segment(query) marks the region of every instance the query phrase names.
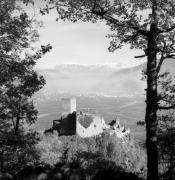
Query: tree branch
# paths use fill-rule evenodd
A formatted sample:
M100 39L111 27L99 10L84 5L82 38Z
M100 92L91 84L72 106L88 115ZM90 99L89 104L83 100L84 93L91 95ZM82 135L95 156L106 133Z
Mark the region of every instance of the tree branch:
M4 17L5 15L6 17L6 15L11 9L11 7L7 8L1 15L0 13L0 22L2 22Z
M131 25L133 24L128 25L126 21L126 23L121 23L116 19L110 16L105 15L101 16L100 14L96 14L96 12L92 12L95 14L99 16L109 22L117 26L124 27L128 27L126 28L132 29L136 31L137 31L136 34L137 35L141 34L142 35L147 37L148 35L148 31L140 29L138 26Z
M175 59L175 54L170 54L165 57L166 58L170 58Z
M164 60L170 58L175 59L175 54L170 54L170 52L168 53L166 49L167 47L166 42L164 42L163 50L160 50L161 54L161 57L159 63L157 67L157 73L159 73ZM165 55L166 53L166 57Z
M141 34L143 35L144 31L143 33L142 30L140 30L140 29L136 31L136 33L130 36L129 35L127 39L129 40L127 41L131 40L132 41L136 38Z
M0 52L0 56L1 58L12 59L12 56L1 53Z
M161 34L159 33L167 33L175 29L175 24L169 28L164 30L161 30L157 33Z
M139 35L140 31L139 29L136 33L137 34L132 35L131 38L133 40Z
M164 40L163 45L164 43L163 49L161 55L161 57L159 63L157 67L157 73L159 73L162 65L165 58L164 57L164 52L166 48L166 42Z
M157 67L157 73L159 73L162 65L165 58L162 56L160 59L160 60Z
M172 172L171 171L175 168L175 164L174 166L168 168L168 170L159 177L164 177L162 178L167 177L168 174Z
M118 21L118 20L114 18L109 15L107 15L108 11L109 10L105 10L104 8L97 4L97 0L94 0L94 4L91 10L89 11L84 9L80 9L85 11L87 11L85 12L91 13L98 16L107 21L110 22L110 23L120 27L123 27L137 31L135 32L137 33L133 36L136 37L140 34L144 36L148 37L148 31L146 30L140 29L139 26L136 26L131 23L130 23L126 21L127 22L122 22L122 23ZM53 7L49 7L47 6L46 8L42 9L40 9L40 12L44 15L47 11L56 8L54 7L63 6L68 8L72 7L68 4L64 4L66 3L61 4L57 3L57 5Z
M144 55L136 56L133 57L137 58L141 58L146 57L145 53Z
M165 101L163 102L170 104L172 102L170 100L166 100L165 98L167 94L163 97L162 97L161 101Z
M132 29L136 31L137 31L135 35L132 36L135 38L140 34L144 36L148 36L148 31L140 29L139 27L132 24L128 24L128 22L125 22L121 23L116 19L108 15L107 14L108 11L101 7L97 4L97 0L95 0L94 3L94 5L92 9L91 13L96 15L117 26L124 27L128 27L126 28ZM97 10L96 8L98 8L98 12Z
M158 106L158 109L161 110L166 110L175 109L175 105L171 105L173 106Z

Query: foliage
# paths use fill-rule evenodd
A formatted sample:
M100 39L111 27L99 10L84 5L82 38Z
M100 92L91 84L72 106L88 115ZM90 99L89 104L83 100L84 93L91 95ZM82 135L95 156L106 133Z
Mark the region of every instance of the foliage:
M34 145L38 140L35 132L25 132L24 125L34 123L37 117L37 112L31 99L32 95L43 87L45 83L43 76L39 76L34 69L36 62L40 58L51 49L51 45L43 46L37 50L30 45L38 40L39 35L34 27L35 20L30 18L24 10L19 5L18 1L8 0L2 0L0 3L0 42L1 40L0 49L0 160L1 164L0 171L14 173L23 167L29 164L35 164L35 160L39 157L35 150Z
M62 163L58 163L54 168L46 166L42 167L42 166L35 167L31 167L31 166L23 170L16 175L15 174L15 179L22 180L31 180L35 179L50 180L64 180L62 179L71 180L83 180L87 179L85 176L84 172L81 168L81 164L75 163L76 162L68 164ZM125 172L120 168L121 169L115 170L111 170L113 169L102 171L102 170L97 173L94 178L90 179L93 180L104 180L108 179L113 180L121 180L125 179L130 180L142 180L135 175L134 174Z
M174 179L169 177L171 176L174 176L173 171L172 171L175 166L175 142L174 144L175 136L174 117L173 118L174 114L167 113L167 115L163 115L159 117L159 127L158 138L159 156L159 165L161 177L163 174L164 178L165 178Z
M158 97L160 106L164 107L159 109L160 111L163 110L167 110L165 109L169 110L173 109L175 104L175 78L170 72L167 72L160 74L158 78ZM166 116L166 113L165 114Z
M62 136L58 137L56 134L52 135L48 135L41 140L45 142L41 142L37 145L42 153L41 160L43 164L47 164L47 163L53 167L57 163L74 164L80 165L80 169L85 173L86 179L91 179L97 172L105 170L120 170L128 172L131 172L140 176L145 177L146 173L146 166L145 168L146 160L146 156L144 151L139 146L135 144L133 139L127 140L125 142L115 136L109 134L109 132L105 132L100 136L88 138L81 138L78 136Z
M170 179L170 176L174 174L172 174L172 169L174 168L175 164L175 153L174 155L175 150L174 137L175 139L174 126L174 121L175 123L174 114L174 109L170 109L168 108L169 110L168 112L163 109L162 111L160 110L158 114L158 142L159 162L159 173L161 177ZM170 72L166 72L159 75L158 80L158 94L159 102L162 106L166 107L173 107L175 103L175 81L174 76L172 76ZM143 126L141 125L145 125L145 122L141 121L137 122L137 124Z
M143 50L146 55L147 44L146 33L150 29L150 25L154 22L154 15L152 9L154 4L156 4L156 15L158 27L162 34L160 34L158 41L158 47L160 48L158 52L160 55L165 42L168 43L172 43L174 35L173 28L166 32L173 24L175 16L174 9L175 2L172 0L166 2L162 0L151 1L147 0L143 2L139 2L138 0L131 0L127 1L117 0L112 1L108 0L86 0L88 1L77 0L73 1L69 0L61 1L63 0L52 1L54 0L47 0L48 4L47 4L46 8L40 10L43 15L49 13L50 10L55 9L58 13L58 20L68 20L74 22L76 22L80 20L85 21L97 22L97 20L105 20L107 25L111 28L112 34L107 37L112 39L110 46L110 51L114 51L119 48L120 48L125 44L129 45L133 48L138 48ZM167 52L168 51L172 50L170 44L166 48Z
M61 153L62 143L59 139L58 136L58 132L57 134L55 130L54 132L55 133L44 136L46 135L40 135L40 140L36 146L35 146L37 150L40 155L40 159L39 162L44 165L48 165L53 166L60 161L60 159L62 155Z
M33 131L26 132L20 131L15 137L13 132L3 132L3 134L1 134L0 145L1 145L0 152L0 159L1 171L3 172L7 172L11 174L14 174L23 168L29 165L33 165L33 166L38 164L39 156L38 152L36 150L35 145L38 141L38 134L35 132L31 132Z
M15 125L14 121L18 119L27 121L29 124L35 122L37 112L33 105L33 102L29 99L34 93L42 88L45 83L43 76L39 76L34 69L37 60L40 58L51 49L50 45L45 46L41 46L40 50L34 51L30 43L38 39L38 35L37 31L33 27L33 20L22 10L17 6L15 1L7 0L9 1L1 1L0 6L1 12L0 17L1 15L0 38L1 42L0 59L0 68L1 72L0 81L0 111L1 109L0 118L3 120L10 120Z
M174 116L174 109L173 109L175 102L175 83L174 78L169 72L165 72L160 75L158 81L159 92L158 96L160 105L165 108L159 110L158 119L159 124L158 127L158 138L159 158L159 164L160 174L164 174L169 171L170 171L171 174L170 168L171 170L175 165L175 153L174 155L175 147L174 140L175 136L174 129L174 121L175 123ZM164 111L167 109L169 111ZM171 107L173 108L171 110L170 106Z

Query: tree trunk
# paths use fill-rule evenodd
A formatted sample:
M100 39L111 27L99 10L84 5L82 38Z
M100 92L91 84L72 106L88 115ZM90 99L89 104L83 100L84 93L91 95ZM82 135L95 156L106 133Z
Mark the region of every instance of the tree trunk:
M156 53L157 47L157 41L156 43L157 35L157 29L156 24L152 24L148 38L148 45L147 54L148 58L147 67L147 84L146 105L146 113L145 117L146 127L146 133L147 157L147 166L148 170L147 175L147 180L158 180L158 158L157 137L157 124L158 126L157 117L157 68L156 70L157 66L156 58L157 52Z
M20 120L20 113L18 113L16 118L15 131L15 135L19 134L18 133Z
M16 117L16 121L14 129L14 137L16 141L16 139L18 134L20 121L20 113L18 113ZM13 147L13 152L15 152L17 148L16 144L14 144Z

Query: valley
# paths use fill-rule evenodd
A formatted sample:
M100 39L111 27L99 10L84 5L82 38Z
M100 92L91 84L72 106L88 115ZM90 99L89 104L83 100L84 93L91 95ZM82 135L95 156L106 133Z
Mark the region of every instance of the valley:
M144 96L122 97L117 97L91 96L87 96L84 95L80 96L75 96L77 101L77 111L87 112L87 111L93 114L97 114L105 118L106 123L108 123L115 119L117 116L120 120L120 123L126 127L130 128L132 134L139 143L142 143L145 139L145 131L144 127L137 126L137 121L144 120L145 105L144 100ZM38 120L34 126L38 131L42 131L51 127L52 125L52 120L60 118L61 114L61 98L66 96L64 95L66 94L57 94L57 97L56 95L52 97L42 100L44 101L39 100L35 100L36 105L39 112L38 116Z

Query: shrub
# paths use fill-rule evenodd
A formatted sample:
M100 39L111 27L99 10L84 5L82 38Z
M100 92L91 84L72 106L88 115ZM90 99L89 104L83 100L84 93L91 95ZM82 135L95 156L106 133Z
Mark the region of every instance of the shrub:
M41 135L39 143L36 146L36 148L39 154L40 154L40 158L39 162L44 165L49 164L47 165L53 166L60 161L60 159L62 152L61 153L62 142L59 140L58 135L56 131L55 130L53 134L43 135Z
M76 135L72 136L61 136L59 137L57 133L51 134L47 136L43 136L37 146L38 149L41 154L40 162L45 165L48 164L54 167L55 164L62 163L67 165L67 166L71 165L75 165L79 167L78 169L83 172L86 178L84 179L88 180L94 177L99 172L103 170L122 171L129 172L144 177L146 176L146 158L145 153L134 141L131 137L127 139L123 140L118 138L114 135L109 135L111 134L107 131L96 137L82 138Z
M69 163L72 162L79 162L84 171L88 174L85 175L92 177L99 171L103 169L109 169L113 167L125 169L125 171L134 173L144 177L146 176L146 155L143 149L142 149L136 144L132 138L124 141L114 135L110 135L107 131L96 137L86 138L81 138L77 136L69 137L66 136L58 138L63 142L62 151L62 160L63 160Z
M25 132L21 131L16 135L13 134L15 133L10 131L5 133L0 134L0 169L1 167L0 171L5 172L7 172L13 175L14 174L25 167L25 166L32 165L34 166L37 165L39 158L39 154L36 148L35 149L35 145L38 141L39 140L38 135L36 132Z

